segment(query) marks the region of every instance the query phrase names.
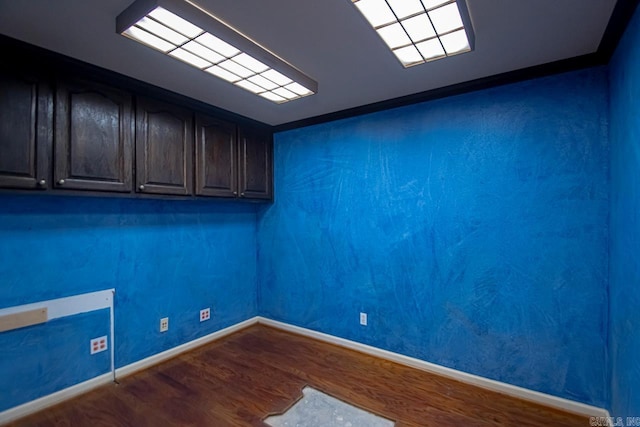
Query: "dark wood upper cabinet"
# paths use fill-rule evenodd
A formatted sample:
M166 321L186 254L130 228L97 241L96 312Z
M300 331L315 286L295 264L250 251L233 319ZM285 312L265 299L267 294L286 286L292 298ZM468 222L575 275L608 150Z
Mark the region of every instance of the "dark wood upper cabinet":
M137 191L144 193L174 195L192 195L193 181L193 122L191 112L173 105L149 99L139 98L137 105L136 130L136 179Z
M196 195L220 197L236 197L238 193L237 188L237 158L236 125L209 116L200 115L196 117L196 154L195 158L196 172Z
M87 82L60 83L56 92L54 179L56 188L101 191L128 192L132 191L133 113L131 95L113 88Z
M0 64L0 189L41 190L59 194L101 193L110 192L129 197L143 195L204 197L271 201L273 197L273 145L271 128L248 124L248 120L183 100L176 104L164 100L162 93L149 92L147 97L140 97L121 82L115 87L99 76L94 80L79 69L39 71L18 63Z
M239 176L239 187L240 197L255 199L272 199L273 194L272 175L273 177L272 164L273 149L272 136L270 132L252 128L245 128L241 127L238 129L239 149L239 163L240 167Z
M22 189L45 189L49 187L50 175L53 101L49 86L25 75L0 70L0 187Z

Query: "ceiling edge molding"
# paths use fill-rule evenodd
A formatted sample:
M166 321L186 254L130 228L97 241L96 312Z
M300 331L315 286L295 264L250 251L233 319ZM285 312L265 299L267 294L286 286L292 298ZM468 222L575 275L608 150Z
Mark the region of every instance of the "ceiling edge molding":
M618 0L601 41L597 52L601 57L601 64L608 64L616 49L640 2L640 0Z
M596 52L589 54L535 66L457 84L369 104L274 126L274 132L280 132L323 123L410 105L433 100L462 94L526 80L602 65L608 64L638 5L640 0L618 0Z
M280 132L348 118L411 105L490 88L532 79L601 65L598 52L522 69L439 88L348 109L274 126L274 132Z

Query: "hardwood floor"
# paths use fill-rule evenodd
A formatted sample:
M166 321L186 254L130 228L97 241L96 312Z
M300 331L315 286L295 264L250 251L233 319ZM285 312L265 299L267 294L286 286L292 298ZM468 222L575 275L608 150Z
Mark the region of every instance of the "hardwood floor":
M462 426L588 426L588 418L559 411L352 351L261 325L256 325L136 374L120 379L120 383L104 386L82 396L18 421L11 426L210 426L268 426L261 421L267 416L283 412L300 397L302 388L307 385L354 405L395 421L397 427Z

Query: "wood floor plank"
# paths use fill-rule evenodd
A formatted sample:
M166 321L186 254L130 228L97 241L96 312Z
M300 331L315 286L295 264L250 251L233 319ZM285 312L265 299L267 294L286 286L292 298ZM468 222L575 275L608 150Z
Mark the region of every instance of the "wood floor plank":
M14 427L35 426L195 426L234 427L253 426L268 427L263 421L267 416L283 412L300 398L302 389L307 385L356 406L395 421L397 427L463 426L467 427L551 425L585 427L588 423L588 418L522 400L339 347L261 325L255 325L218 341L211 343L146 370L121 379L119 385L114 384L101 387L84 395L10 424Z

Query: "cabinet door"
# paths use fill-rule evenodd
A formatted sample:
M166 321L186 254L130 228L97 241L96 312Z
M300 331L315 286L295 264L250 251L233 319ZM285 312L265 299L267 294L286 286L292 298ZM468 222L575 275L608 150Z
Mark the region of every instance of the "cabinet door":
M8 72L0 71L0 187L24 189L44 189L49 188L51 156L52 120L53 102L47 83L39 83L36 79Z
M54 144L55 149L54 170L55 187L59 188L85 190L123 192L130 192L132 188L133 114L131 96L125 92L96 84L79 82L72 84L60 83L56 93L55 135Z
M193 161L193 123L191 113L172 105L148 99L139 99L137 107L136 162L137 166L136 177L136 184L139 192L155 194L178 195L192 195L193 181L192 165Z
M234 124L206 116L198 115L196 119L196 194L205 196L228 197L237 197L237 160L236 137L236 128Z
M249 128L240 128L238 133L239 137L240 191L240 196L244 198L263 199L272 199L273 194L272 185L272 136L271 132Z

